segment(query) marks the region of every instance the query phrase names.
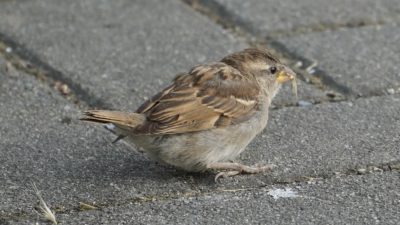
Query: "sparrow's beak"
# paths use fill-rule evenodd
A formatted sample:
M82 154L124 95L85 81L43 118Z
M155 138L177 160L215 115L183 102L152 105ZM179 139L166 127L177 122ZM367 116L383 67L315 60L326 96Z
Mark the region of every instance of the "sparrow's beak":
M281 71L276 75L276 79L278 83L282 84L289 81L292 81L292 91L295 96L297 102L298 95L297 94L297 88L296 75L291 69L287 68L285 68L285 69Z
M288 69L285 69L277 73L276 78L276 80L277 82L282 84L288 81L294 80L295 78L295 73L291 70L287 68Z

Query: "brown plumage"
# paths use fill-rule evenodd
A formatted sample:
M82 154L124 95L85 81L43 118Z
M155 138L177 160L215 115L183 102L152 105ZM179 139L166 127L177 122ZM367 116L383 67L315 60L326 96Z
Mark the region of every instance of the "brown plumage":
M135 113L128 113L116 111L100 110L92 110L84 112L85 117L80 120L83 120L102 123L112 123L119 126L123 126L128 127L133 129L137 127L138 125L144 123L146 119L144 115L139 114Z
M191 171L199 171L209 168L225 169L232 170L218 175L236 175L238 171L251 172L243 166L232 168L232 164L222 163L238 155L247 145L266 125L269 104L283 82L294 79L295 74L267 51L259 49L247 49L240 52L229 55L219 62L196 66L187 73L180 74L174 79L173 83L140 106L134 113L112 111L92 110L85 112L83 120L104 123L113 123L117 128L116 132L123 136L127 136L129 141L140 147L154 159ZM222 135L221 139L225 146L206 141L208 139L213 140L215 135ZM154 144L154 140L161 138L166 141ZM228 132L232 129L240 129L236 132ZM250 126L253 130L246 129ZM215 145L222 149L216 149Z

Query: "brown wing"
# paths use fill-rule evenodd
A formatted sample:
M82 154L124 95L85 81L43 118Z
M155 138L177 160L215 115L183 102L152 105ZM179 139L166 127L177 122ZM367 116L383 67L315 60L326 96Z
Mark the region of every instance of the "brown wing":
M239 71L223 63L215 63L217 64L203 65L194 68L187 74L183 74L178 76L174 79L174 83L145 103L136 111L146 115L148 121L140 128L141 133L154 134L173 134L197 131L209 129L216 127L226 126L238 121L246 120L253 110L257 103L257 97L259 93L259 89L258 85L242 75Z

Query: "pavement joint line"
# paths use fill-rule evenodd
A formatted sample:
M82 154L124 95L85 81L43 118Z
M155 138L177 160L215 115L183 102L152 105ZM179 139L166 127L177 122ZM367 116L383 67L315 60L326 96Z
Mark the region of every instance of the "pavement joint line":
M6 61L10 63L14 68L18 70L34 76L39 80L46 83L55 89L64 97L76 105L81 108L98 108L111 109L112 107L101 99L94 96L89 93L67 76L60 71L52 67L26 48L25 46L14 41L5 34L0 33L0 55L3 55ZM292 67L299 76L300 79L324 91L323 83L330 83L330 87L338 91L328 92L329 100L319 100L315 99L311 102L315 105L327 102L339 102L351 100L347 96L357 99L387 95L384 91L377 92L371 95L359 96L352 96L350 89L342 85L338 84L328 75L323 71L317 68L313 72L319 76L311 75L307 72L307 67L315 62L290 52L287 48L278 42L274 41L267 45L266 40L257 40L249 31L245 32L241 31L241 28L211 11L213 9L208 9L196 0L181 0L190 7L215 21L219 25L233 33L239 38L244 39L251 46L263 46L268 45L274 53L290 61L296 66ZM298 107L297 103L275 105L271 110L275 110L287 107ZM295 65L298 61L302 64L301 68ZM213 1L206 1L216 3Z
M60 72L43 62L21 45L13 41L0 32L0 53L15 69L34 76L39 80L46 83L58 91L65 98L81 108L89 107L92 108L103 108L107 109L111 107L100 99L90 95L80 87ZM334 96L327 101L313 100L312 104L316 105L328 102L332 103L348 101L349 99L337 93L329 93ZM297 103L289 103L276 105L270 110L277 110L289 107L299 107ZM359 96L354 99L362 98L377 97L386 95L388 94L384 92L366 96ZM314 62L300 56L296 56L298 62L306 62L306 65L310 65ZM68 89L68 93L63 93L63 88L65 84ZM323 74L323 72L316 68L317 73ZM278 48L285 48L277 42ZM331 79L328 75L324 77L328 80ZM305 67L303 71L308 70ZM95 101L91 101L90 99L95 99ZM285 50L281 52L287 52ZM309 83L311 82L307 81L305 82Z
M275 49L282 53L284 57L290 58L293 61L297 62L301 62L302 74L305 78L306 82L318 87L319 89L323 90L330 89L338 93L347 97L356 96L354 92L348 87L338 82L328 75L328 73L322 70L316 66L313 73L307 72L307 67L315 63L315 61L306 58L295 53L291 51L285 46L281 43L277 41L271 40L269 43L270 46Z
M372 20L367 18L361 19L349 19L351 20L335 23L325 23L323 22L314 24L299 26L295 28L287 30L276 30L269 33L272 33L268 35L264 38L268 39L272 38L290 36L298 34L303 34L319 32L330 30L335 30L343 28L355 28L380 26L388 24L398 23L398 15L394 14L385 17L388 18L395 18L395 22L388 22L381 19L379 20ZM221 25L225 28L227 27L234 30L238 28L248 33L259 35L257 31L254 28L247 26L246 22L239 19L233 19L232 13L228 10L220 3L214 0L181 0L196 10L214 19L217 18L217 23ZM230 21L226 21L227 18Z
M80 108L111 108L107 104L98 99L94 104L88 103L87 98L94 99L91 97L80 98L78 92L82 93L81 91L82 89L78 86L65 84L64 82L59 79L54 79L54 77L59 75L62 73L60 71L56 70L48 65L43 66L43 62L40 62L39 65L33 63L28 59L34 57L35 61L39 59L31 53L22 53L27 51L24 48L17 44L13 41L8 40L4 35L0 33L0 54L7 62L11 64L13 68L17 70L33 76L38 80L47 84L51 87L56 90L64 97L71 102L76 105ZM286 107L296 107L296 104L288 103L290 104L280 104L275 107L270 110L280 109ZM314 101L313 104L319 104L319 101ZM67 93L62 89L68 89ZM52 72L58 75L49 75L53 73ZM65 77L65 74L60 76ZM87 96L86 92L84 95ZM78 90L74 89L78 88Z
M287 61L291 68L295 70L299 77L299 79L321 90L325 91L329 90L337 93L334 95L344 95L348 96L351 91L349 88L339 84L325 72L319 69L316 70L315 73L311 74L305 68L314 63L311 60L295 55L287 49L280 43L275 40L265 38L263 39L257 36L257 32L246 25L243 21L234 19L230 12L217 2L213 0L180 0L182 1L190 6L196 11L212 20L223 28L229 31L239 38L244 38L249 46L254 47L262 46L263 47L267 46L275 54ZM295 66L301 61L302 67Z
M46 83L57 91L68 100L80 108L99 108L110 109L111 107L100 99L96 98L85 91L77 84L68 78L63 74L49 65L43 62L36 56L28 50L22 45L15 42L5 35L0 32L0 55L17 70L33 76L42 82ZM281 104L272 109L273 110L288 107L296 107L296 104ZM313 104L318 104L321 102L313 101ZM64 89L68 89L66 94Z
M262 47L269 46L267 42L254 35L254 32L250 30L245 24L241 24L241 21L234 21L230 18L229 13L225 8L218 3L214 1L210 0L205 1L201 0L180 0L183 2L194 10L213 21L224 29L232 33L235 37L243 40L251 47ZM281 57L285 60L291 60L285 57L279 52L273 48L268 49L274 52L273 53ZM294 67L296 73L298 73L300 79L307 82L303 76L303 72L299 73L298 67ZM292 60L291 64L296 64Z
M208 17L223 28L231 32L235 35L244 38L250 46L254 47L261 46L266 46L270 48L274 51L274 53L287 60L293 65L299 62L307 64L307 66L312 64L311 60L296 55L293 58L293 53L289 51L283 45L276 41L267 38L263 39L258 37L255 30L252 29L242 21L233 19L231 13L224 8L224 7L214 0L181 0L200 13ZM299 78L307 83L311 84L320 89L324 90L323 86L321 86L321 81L328 81L327 74L324 73L325 80L316 79L301 66L301 68L295 66L294 68L300 76ZM349 88L345 87L341 87L345 94ZM333 89L337 86L335 81ZM319 70L316 72L320 73L324 71ZM334 81L331 77L330 82Z
M266 46L283 59L288 61L292 69L299 75L299 79L323 91L328 92L328 100L324 100L321 102L332 102L345 101L353 99L374 97L388 95L384 90L377 90L370 94L361 96L357 94L345 85L338 82L325 71L317 67L310 74L306 67L313 65L314 61L294 53L288 49L280 42L274 39L274 35L262 38L258 37L258 32L248 26L245 22L235 18L224 6L214 0L181 0L198 12L212 20L223 28L229 31L234 35L245 39L248 44L253 47L262 46ZM330 30L344 28L356 28L368 26L379 26L386 23L382 21L370 21L355 20L336 24L324 24L300 27L297 32L303 31L307 27L312 28L313 32L320 31L324 31L320 28L324 27ZM300 67L295 65L301 63ZM286 105L282 106L279 106L279 108L285 107ZM292 104L288 106L296 106ZM335 98L330 98L331 95ZM278 31L282 33L284 31Z
M272 182L263 184L258 186L235 188L233 189L219 188L212 190L203 192L198 190L172 194L168 193L157 195L147 195L114 202L110 201L107 203L98 203L94 204L88 203L84 203L93 207L89 208L81 208L80 205L83 202L77 202L76 207L65 207L60 205L50 208L57 214L74 214L86 211L90 211L94 210L99 211L111 207L122 207L129 204L141 204L151 202L162 202L180 199L181 198L186 198L207 196L213 194L218 194L230 192L231 193L247 191L268 189L271 185L290 185L304 183L308 184L317 181L329 180L336 177L359 176L376 173L392 172L395 171L400 173L400 161L391 161L393 162L384 163L377 165L367 165L359 166L342 171L328 174L322 174L310 176L302 176L291 178L288 180L282 180L276 179ZM4 212L0 213L0 222L5 221L20 221L24 219L34 219L28 212L20 211L18 212Z
M53 68L49 65L43 62L36 56L28 50L22 45L15 42L5 35L0 32L0 55L17 70L33 76L39 80L47 84L57 91L68 100L80 108L102 108L109 109L110 107L100 99L95 98L84 91L80 86L76 84L59 71ZM297 107L297 104L290 103L288 104L282 104L276 105L270 110L275 110L287 107ZM315 100L313 103L314 105L322 103L322 101ZM345 99L333 100L331 102L342 101ZM64 89L68 89L66 94Z
M17 70L33 76L39 80L47 84L58 91L61 95L71 102L79 107L104 108L108 109L111 107L102 100L92 95L85 90L78 84L60 71L43 61L26 47L22 44L16 42L6 35L0 32L0 55Z
M327 31L333 31L338 30L344 28L353 29L365 27L378 27L389 23L381 20L380 21L364 20L350 20L350 21L339 23L322 23L309 25L301 26L288 30L277 30L272 32L265 37L267 39L275 39L278 37L286 37L296 35L300 35L320 32Z

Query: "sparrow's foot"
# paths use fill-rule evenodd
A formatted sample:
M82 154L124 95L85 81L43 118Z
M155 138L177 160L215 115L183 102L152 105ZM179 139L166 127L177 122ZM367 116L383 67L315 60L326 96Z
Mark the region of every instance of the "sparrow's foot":
M272 164L264 165L259 165L249 166L238 163L224 162L219 162L217 163L212 163L208 165L207 166L208 169L221 170L227 170L225 171L219 172L215 177L215 181L216 181L221 177L225 178L237 175L242 173L253 174L260 173L272 170L272 169L276 166Z

